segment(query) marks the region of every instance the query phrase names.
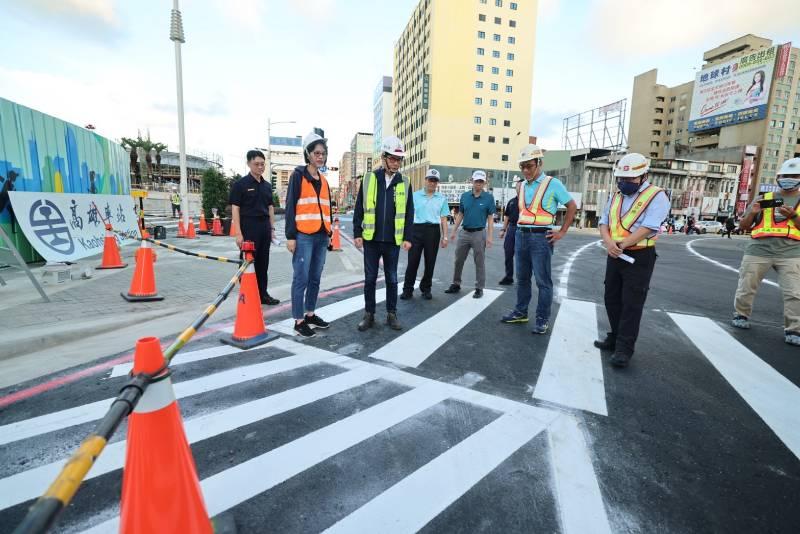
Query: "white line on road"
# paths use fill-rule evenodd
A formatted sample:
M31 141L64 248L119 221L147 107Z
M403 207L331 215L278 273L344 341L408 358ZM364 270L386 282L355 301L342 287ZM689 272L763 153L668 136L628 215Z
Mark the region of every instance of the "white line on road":
M590 532L594 534L611 533L604 504L596 476L583 434L576 420L572 416L562 415L549 426L548 433L552 463L562 529L567 534L581 534Z
M721 328L717 323L705 317L668 313L672 319L726 380L774 432L799 460L800 458L800 389Z
M404 334L395 339L369 356L379 359L410 367L416 367L423 363L429 356L450 339L482 312L496 299L504 292L500 291L485 289L483 298L475 299L468 294Z
M182 365L237 353L244 350L228 345L221 345L184 353L178 353L170 363L170 369L178 365ZM118 365L113 368L109 378L123 376L129 374L133 367L133 363L130 362Z
M689 252L701 259L724 269L738 274L740 270L735 268L712 259L699 253L693 247L693 242L711 239L716 239L714 238L700 238L687 242L685 245ZM770 280L764 279L762 283L776 287L779 287L778 284Z
M329 533L371 532L394 533L416 532L438 515L516 451L545 429L545 425L531 422L511 414L505 414L465 439L397 483L325 531Z
M556 294L559 300L568 298L568 286L569 278L572 266L576 258L585 250L591 246L600 243L600 241L594 241L580 247L570 255L567 261L563 266L559 280L558 290L557 290Z
M599 350L593 347L593 342L597 333L596 303L566 299L562 303L559 309L547 349L543 365L538 378L533 397L578 409L590 411L604 416L608 416L606 400L601 356Z

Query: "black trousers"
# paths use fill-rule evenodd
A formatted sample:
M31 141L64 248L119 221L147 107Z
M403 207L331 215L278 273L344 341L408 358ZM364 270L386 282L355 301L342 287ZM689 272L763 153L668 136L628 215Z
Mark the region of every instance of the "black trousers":
M403 290L411 293L413 289L419 266L423 253L425 263L423 276L419 287L422 292L430 292L432 285L432 280L441 237L440 224L414 224L412 236L412 247L408 253L408 260Z
M632 356L639 331L640 323L656 259L655 246L644 249L624 252L634 258L635 262L631 264L623 260L607 257L604 301L611 329L611 334L616 338L616 350Z
M508 228L505 235L504 240L505 268L505 277L513 280L514 276L514 261L515 239L517 226L514 224L509 224Z
M253 241L255 246L254 265L257 278L260 295L262 299L268 294L267 287L269 260L269 256L271 241L271 231L270 222L268 217L252 217L242 216L240 219L241 230L244 241Z

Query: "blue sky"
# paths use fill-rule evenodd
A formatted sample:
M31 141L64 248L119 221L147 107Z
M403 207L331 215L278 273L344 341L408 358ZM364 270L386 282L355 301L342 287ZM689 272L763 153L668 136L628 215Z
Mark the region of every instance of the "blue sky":
M323 127L330 139L331 163L338 160L356 131L372 131L372 94L382 74L391 74L392 47L417 2L408 0L180 0L187 42L183 47L184 89L188 150L221 153L228 169L244 170L243 153L252 146L265 146L267 116L274 121L295 120L297 124L274 126L273 135L304 135L314 126ZM173 44L168 40L171 0L149 0L0 0L4 31L0 46L0 96L80 124L93 123L108 137L135 136L137 129L177 149L176 99ZM559 148L562 117L630 96L634 75L658 66L660 83L672 85L691 80L705 50L749 32L778 41L799 41L800 0L719 0L540 0L533 91L532 132L545 148ZM656 20L672 32L654 30Z

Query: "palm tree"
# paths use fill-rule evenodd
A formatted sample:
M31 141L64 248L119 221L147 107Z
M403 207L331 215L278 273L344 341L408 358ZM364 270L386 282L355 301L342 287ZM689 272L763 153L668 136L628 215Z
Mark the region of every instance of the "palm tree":
M152 162L153 160L151 152L153 150L154 144L149 137L147 139L143 139L139 138L139 146L143 152L145 161L146 169L146 173L148 178L152 178Z
M130 166L131 172L136 179L137 184L141 183L138 162L138 150L141 137L134 139L123 137L121 139L121 145L128 150L130 157Z
M158 142L153 144L153 150L155 150L156 156L155 156L157 168L159 176L161 175L161 152L167 150L168 146L160 142Z

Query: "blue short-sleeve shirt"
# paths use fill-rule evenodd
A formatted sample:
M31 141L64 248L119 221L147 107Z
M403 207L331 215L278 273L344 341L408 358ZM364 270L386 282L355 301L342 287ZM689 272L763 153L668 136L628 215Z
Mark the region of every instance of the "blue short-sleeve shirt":
M460 212L463 213L463 219L462 226L465 228L485 228L488 216L495 213L496 208L493 195L483 190L479 197L475 197L472 190L462 193L460 200Z
M441 217L446 217L449 213L449 207L446 197L438 191L429 197L424 189L413 192L414 212L414 224L439 224L441 221Z
M666 194L662 191L656 195L636 222L631 226L630 230L632 233L642 226L653 230L651 237L657 233L663 221L668 217L670 208L670 202ZM603 212L599 221L600 225L609 225L609 213L613 198L613 194L607 201ZM635 200L639 196L638 195L623 195L622 200L622 214L626 213L630 208ZM639 188L639 193L651 185L646 180Z

